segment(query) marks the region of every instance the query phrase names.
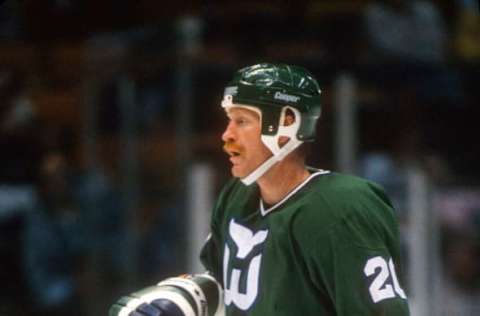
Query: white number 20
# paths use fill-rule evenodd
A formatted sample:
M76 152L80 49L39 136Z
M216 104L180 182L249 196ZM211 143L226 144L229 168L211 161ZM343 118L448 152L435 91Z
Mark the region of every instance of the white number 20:
M364 272L367 277L375 274L379 270L377 275L376 275L369 288L370 294L374 303L390 298L393 298L397 295L406 300L406 296L404 290L400 286L391 257L388 262L384 258L377 256L368 260L364 268ZM387 280L391 276L392 283Z

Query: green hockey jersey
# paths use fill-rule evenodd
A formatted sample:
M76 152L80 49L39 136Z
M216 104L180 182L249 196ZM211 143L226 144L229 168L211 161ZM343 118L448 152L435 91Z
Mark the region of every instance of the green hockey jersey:
M377 185L359 178L321 170L312 170L310 177L298 186L276 205L267 206L262 203L257 185L245 186L237 179L233 179L223 189L213 211L211 223L211 233L201 253L202 262L223 286L227 316L247 315L252 316L314 316L409 315L407 299L397 274L399 259L399 232L393 209L387 197Z

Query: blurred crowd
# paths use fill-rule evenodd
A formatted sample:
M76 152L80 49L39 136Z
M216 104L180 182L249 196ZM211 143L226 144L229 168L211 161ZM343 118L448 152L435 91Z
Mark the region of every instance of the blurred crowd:
M0 291L0 315L94 315L104 313L112 300L142 279L159 279L170 273L176 260L169 223L164 212L175 212L164 204L162 211L157 204L142 212L138 223L132 224L125 211L124 189L99 168L90 167L81 153L78 133L71 128L46 121L39 117L28 91L23 89L23 78L12 77L4 79L2 87L3 104L0 114L0 142L2 150L0 169L0 258L2 262L1 279L6 285ZM134 283L126 286L131 279L130 275L135 273L135 269L139 269ZM130 243L134 243L137 253L132 254Z
M133 134L150 142L139 140L140 180L134 210L130 209L128 186L122 184L122 165L118 152L124 145L118 73L110 74L99 65L87 79L66 71L58 71L48 56L48 44L34 44L41 48L33 58L38 65L35 71L19 67L10 67L8 53L0 54L0 149L0 278L5 286L0 289L0 315L103 315L112 301L127 291L182 271L182 245L184 202L180 196L171 142L175 140L175 117L177 109L175 34L172 20L160 31L153 26L132 31L108 30L107 34L88 34L86 44L104 60L119 50L127 61L123 67L107 64L133 80L136 88L135 105L138 131ZM405 169L414 165L425 170L434 188L432 206L440 224L443 286L451 315L473 315L480 296L480 173L477 138L480 94L480 11L478 1L460 0L443 2L406 0L334 2L300 1L297 8L247 5L207 5L194 12L197 16L191 27L203 30L203 43L192 48L194 56L187 60L193 67L193 158L207 160L218 167L218 185L229 175L221 153L220 134L223 122L219 105L222 89L232 70L249 63L267 60L300 64L313 71L324 87L324 116L319 127L321 138L312 153L312 164L335 170L332 139L333 111L333 82L339 73L350 72L358 82L359 158L357 165L358 174L379 182L387 189L402 217L407 213ZM41 106L48 101L38 99L43 90L70 90L74 101L82 97L85 82L96 76L96 70L104 76L95 82L95 105L67 101L70 105ZM1 20L3 44L24 43L21 14ZM89 107L96 112L97 124L95 128L99 159L95 164L86 151L86 124L83 114ZM75 7L75 1L51 1L53 6L70 14ZM73 103L73 119L64 119ZM67 51L63 63L70 67Z

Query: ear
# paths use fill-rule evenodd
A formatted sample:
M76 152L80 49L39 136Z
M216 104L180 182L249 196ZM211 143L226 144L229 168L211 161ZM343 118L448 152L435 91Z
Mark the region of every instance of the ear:
M295 114L289 109L287 109L285 113L285 115L283 123L284 126L288 126L292 125L295 121ZM282 147L288 142L290 138L286 136L280 136L278 142L279 146Z
M288 126L292 125L295 121L295 114L289 109L287 109L285 115L284 121L283 124L284 126Z

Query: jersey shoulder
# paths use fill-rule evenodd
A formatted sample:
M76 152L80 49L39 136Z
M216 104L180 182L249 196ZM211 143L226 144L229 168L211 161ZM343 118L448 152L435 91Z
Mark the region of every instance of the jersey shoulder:
M370 181L355 176L336 173L331 173L317 178L307 189L302 199L302 204L296 215L293 225L294 234L304 243L309 243L313 240L321 240L323 236L334 234L338 236L355 236L357 243L376 248L375 240L382 240L386 230L395 233L395 222L393 206L381 187Z
M378 184L356 176L337 173L331 173L321 176L314 180L309 188L307 188L304 199L305 208L311 216L318 216L327 215L331 218L336 219L347 217L353 212L354 213L363 208L365 212L374 210L379 207L392 208L392 204L382 188ZM318 212L319 208L324 212Z

